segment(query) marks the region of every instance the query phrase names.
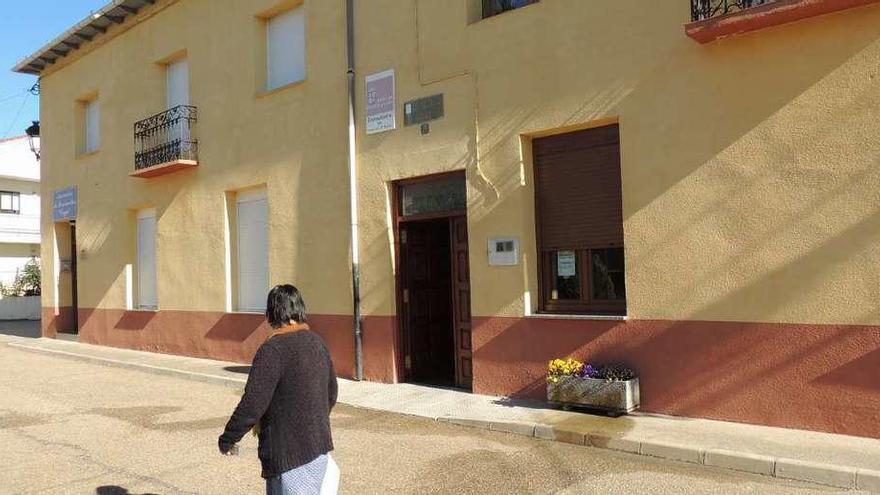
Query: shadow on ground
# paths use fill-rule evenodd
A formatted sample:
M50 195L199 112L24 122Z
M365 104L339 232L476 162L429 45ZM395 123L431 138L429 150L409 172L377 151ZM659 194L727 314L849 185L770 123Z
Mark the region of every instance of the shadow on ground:
M184 421L163 421L163 415L177 413L183 410L179 407L145 406L137 406L133 407L97 408L86 411L90 414L96 414L108 418L124 421L130 424L153 431L174 432L209 430L222 428L227 424L228 416L215 417Z
M41 338L41 322L38 320L18 320L16 321L0 321L0 335L5 335L17 337L34 338Z
M250 372L251 367L249 366L228 366L223 368L226 371L243 374L249 374Z
M137 495L130 492L126 489L122 487L113 485L115 486L103 486L96 488L96 495ZM141 495L155 495L157 494L145 493Z

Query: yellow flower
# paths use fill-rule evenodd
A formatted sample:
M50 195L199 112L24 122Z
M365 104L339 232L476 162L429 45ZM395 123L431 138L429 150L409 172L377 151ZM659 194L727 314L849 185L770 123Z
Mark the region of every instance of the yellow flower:
M584 364L581 362L572 358L568 358L566 359L553 359L548 364L548 380L552 383L558 383L559 377L564 376L575 375L583 368Z

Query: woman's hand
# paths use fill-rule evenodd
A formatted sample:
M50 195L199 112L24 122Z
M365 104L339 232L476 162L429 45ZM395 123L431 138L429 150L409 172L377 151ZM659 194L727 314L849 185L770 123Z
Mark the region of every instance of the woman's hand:
M218 443L219 450L222 455L227 456L237 456L239 453L239 448L237 444L228 444L223 442L222 437Z

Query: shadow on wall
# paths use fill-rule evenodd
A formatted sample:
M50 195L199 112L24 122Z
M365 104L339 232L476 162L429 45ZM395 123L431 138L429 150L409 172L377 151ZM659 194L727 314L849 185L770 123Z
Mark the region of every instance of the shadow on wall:
M123 315L117 322L114 328L118 330L144 330L155 317L157 312L151 311L126 311Z
M813 249L768 272L695 311L688 322L637 321L616 323L486 318L476 324L475 343L480 392L511 393L517 397L540 398L543 393L543 376L548 359L570 355L594 362L621 361L635 368L641 376L643 410L657 412L880 437L880 427L864 423L880 406L880 388L875 380L880 363L880 332L869 326L774 324L699 321L702 315L708 317L748 305L772 313L796 295L824 281L842 262L861 256L880 241L880 215L876 208L865 217ZM775 292L755 301L754 294L766 286ZM808 219L817 205L805 204ZM837 191L837 195L847 194L845 187ZM821 198L826 202L834 200L834 196ZM826 270L812 268L823 263Z
M106 302L114 287L125 283L125 265L137 259L134 247L136 236L136 226L130 209L119 209L108 198L118 197L110 189L117 187L117 183L105 178L89 183L88 204L90 210L110 213L110 216L82 219L77 223L78 259L78 293L80 310L79 325L81 330L89 327L90 318L97 313L93 309ZM197 177L194 173L181 172L168 176L159 182L147 181L138 183L144 190L144 197L149 197L161 216L157 219L161 225L163 215L184 196ZM201 225L193 226L201 220L180 218L181 222L188 219L188 223L180 223L179 230L196 232ZM183 287L188 286L192 281L171 280L170 285ZM105 265L108 254L118 265L115 271ZM135 321L131 326L121 326L119 330L137 330ZM187 252L188 246L182 246L180 252ZM123 305L122 299L114 304ZM174 276L174 271L168 276Z
M877 157L871 157L870 137L847 129L865 129L860 123L876 100L876 84L868 73L880 40L880 9L862 9L802 24L800 36L791 36L790 27L726 40L705 47L682 42L640 78L631 93L604 109L621 114L625 216L628 229L651 223L657 236L632 239L634 264L645 269L669 261L671 247L707 230L729 238L730 253L706 261L674 280L661 281L671 289L640 305L665 309L693 299L683 322L633 321L625 323L475 318L475 372L478 392L539 399L543 396L546 362L553 357L573 356L597 362L622 361L636 368L642 376L643 408L648 411L813 429L880 437L880 427L865 421L880 407L880 391L870 372L880 367L880 333L875 326L727 323L708 320L741 318L745 315L797 315L798 297L808 291L820 300L835 300L829 292L839 271L851 260L877 258L873 247L880 243L880 210L871 203L847 209L847 195L864 195L880 182ZM481 159L491 158L497 170L471 201L490 210L485 217L472 219L478 231L490 231L495 209L514 206L520 162L509 163L501 150L514 149L521 127L480 130ZM823 152L823 144L846 137L861 147L865 164ZM717 188L717 194L690 199L674 218L651 218L694 188ZM783 204L765 194L782 184L804 191L803 201ZM519 301L491 299L477 314L502 314ZM729 224L734 217L753 227L748 243L734 235L742 226ZM875 287L850 286L863 299L880 294ZM837 69L849 64L849 69L866 66L864 79ZM877 313L872 310L849 321L873 323ZM827 168L806 166L804 157L819 157ZM828 119L809 118L828 114L829 102L835 111ZM673 118L684 110L695 118ZM526 121L535 110L523 110ZM830 224L822 218L839 218Z
M249 363L259 346L269 334L269 329L261 315L231 314L208 312L167 310L156 312L133 312L109 309L80 309L81 330L80 337L81 342L153 352L186 355L194 357Z
M750 275L754 277L751 283L732 291L721 300L695 311L692 318L717 319L720 314L734 319L742 310L747 303L751 311L764 314L776 312L784 301L811 289L820 290L819 284L841 264L860 254L880 239L880 223L875 210L853 225L809 251L804 252L805 241L792 246L790 239L800 239L799 233L824 216L828 215L834 204L843 200L859 185L873 182L880 183L880 160L853 175L829 191L815 194L814 198L806 200L795 209L775 215L762 225L755 221L755 237L733 255L713 260L714 265L695 267L694 272L679 282L684 283L655 304L660 307L696 297L708 287L719 287L738 277ZM762 254L785 252L790 258L788 263L771 270L758 266L758 261L769 257ZM643 256L634 258L643 262L655 257L659 258L666 254L659 251L669 238ZM763 288L773 292L766 297L755 299L754 291ZM711 222L714 213L707 211L707 217L694 223ZM694 226L689 226L676 235L685 236Z
M666 193L676 184L706 164L819 83L880 39L880 9L858 9L835 16L823 16L820 26L795 37L783 29L762 31L757 35L743 36L704 46L691 42L683 43L678 50L656 65L654 71L644 75L633 93L621 104L621 113L652 115L662 118L681 114L680 109L698 109L697 118L667 118L663 121L641 122L630 119L622 123L626 134L653 136L635 156L624 156L624 163L638 163L638 170L623 171L631 174L650 175L651 180L629 181L639 185L638 189L624 199L627 218L641 210ZM814 135L802 135L799 141L777 148L784 153L769 160L794 161L791 151L799 145L809 144ZM837 122L834 118L810 122L818 135L834 128ZM669 167L666 160L657 161L651 158L668 156L670 150L676 150L676 167ZM742 71L742 59L748 59L750 70ZM828 111L822 106L817 116ZM835 44L828 45L828 39L835 39Z
M543 400L546 363L551 357L570 356L594 363L622 362L636 369L640 376L643 411L810 429L865 436L880 437L880 426L866 421L880 406L880 393L876 381L876 370L880 362L880 333L873 327L798 325L686 321L679 322L637 321L608 324L602 322L477 318L475 338L489 340L476 342L476 391L496 395L510 394L518 398Z
M789 106L792 112L802 112L804 104L791 105L813 87L834 84L829 78L837 69L858 57L880 37L880 9L853 12L822 19L822 25L799 36L773 30L701 47L687 39L674 45L650 70L631 75L635 82L609 81L609 91L592 91L566 122L554 122L559 126L618 114L626 116L622 125L624 179L628 185L623 200L628 227L641 212L686 180L718 181L724 174L728 185L750 180L741 187L727 187L705 203L695 203L666 222L650 245L632 254L639 264L664 256L663 248L692 234L694 229L716 219L715 215L743 206L744 188L761 186L757 181L784 180L793 173L805 174L796 154L842 126L836 119L815 120L783 137L765 136L761 125ZM470 204L480 205L484 214L470 216L472 226L481 231L490 231L495 209L520 208L518 193L522 163L514 155L522 131L541 119L544 103L529 102L519 108L505 109L506 119L494 114L481 120L500 123L479 130L480 161L493 164L488 175L485 164L477 164L475 149L461 159L476 193ZM777 144L758 157L758 163L767 163L767 171L748 170L725 153L736 146L748 146L757 137ZM499 314L516 301L491 300L491 306L477 308L480 314ZM769 236L783 222L790 224L794 217L779 219L779 223L755 225ZM699 109L690 113L697 118L667 118L681 113L681 109ZM825 111L819 100L806 103L820 115ZM752 70L742 71L742 58L753 59ZM497 102L491 102L492 92L485 93L486 106L500 108ZM858 108L859 100L855 98L839 103ZM676 159L671 167L667 158L671 149L676 150ZM829 36L842 41L830 47L827 42ZM742 104L744 88L748 88L748 104ZM766 172L771 175L756 178L749 174ZM655 116L666 120L654 121L642 116Z
M205 339L241 343L247 340L265 324L265 317L257 314L240 314L230 313L222 315L205 335Z
M880 347L839 367L815 379L811 382L822 386L851 388L855 394L860 391L875 394L880 394L880 380L878 380L878 370L880 370Z

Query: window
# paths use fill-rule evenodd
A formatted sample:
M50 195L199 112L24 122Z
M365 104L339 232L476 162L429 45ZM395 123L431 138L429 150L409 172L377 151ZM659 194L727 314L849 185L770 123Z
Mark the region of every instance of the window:
M238 301L238 310L244 312L264 312L266 308L266 298L269 287L268 240L268 212L266 190L239 193L236 199L237 247Z
M305 51L305 11L302 6L269 18L266 22L267 44L267 90L271 90L304 80L306 76Z
M166 66L167 107L169 109L174 108L178 106L190 104L189 77L189 69L187 59L182 59L171 63Z
M16 192L0 191L0 213L7 214L20 214L20 193Z
M86 154L97 151L100 147L100 104L97 98L83 103L83 131L82 152Z
M464 174L451 174L446 176L434 177L424 180L415 180L402 183L399 187L399 215L406 217L461 211L467 210L466 184Z
M157 286L156 241L156 217L155 210L150 209L138 212L137 223L137 266L138 288L138 308L145 310L158 310Z
M482 0L482 17L485 18L491 17L502 13L529 5L537 2L539 0Z
M626 298L623 227L618 125L537 139L533 143L535 167L539 245L541 260L541 310L545 312L611 314L626 314Z

